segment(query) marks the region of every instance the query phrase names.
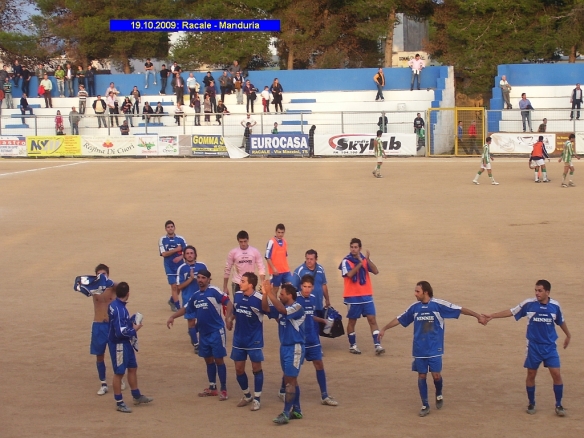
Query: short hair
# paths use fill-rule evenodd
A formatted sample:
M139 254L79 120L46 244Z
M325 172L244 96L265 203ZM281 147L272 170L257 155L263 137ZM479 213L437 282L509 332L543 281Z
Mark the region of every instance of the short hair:
M425 281L419 281L416 286L420 286L423 292L429 293L428 294L431 299L433 296L433 290L429 282Z
M544 136L539 135L541 136L538 137L538 141L543 141L544 140Z
M522 93L521 96L521 97L526 96L526 93Z
M317 258L318 260L318 255L316 250L312 249L310 249L306 251L305 256L310 255L314 255L316 260Z
M362 243L360 239L356 238L352 238L350 242L350 246L351 245L355 243L357 243L361 249L362 246Z
M285 231L285 228L284 224L280 223L278 225L277 223L275 230L276 228L276 231L280 230Z
M166 67L166 64L162 64L162 67Z
M292 296L294 301L297 299L297 292L294 286L290 284L286 284L282 286L282 290L289 295L291 295Z
M185 250L192 249L194 251L195 255L196 256L197 256L197 252L196 248L192 245L187 245L184 249L183 253L187 251Z
M547 117L546 119L544 116L543 121L547 121Z
M310 283L310 284L314 285L314 277L308 274L305 274L301 279L301 284L305 283L306 282Z
M107 265L103 264L98 264L95 269L95 271L96 274L100 271L104 270L109 277L109 268Z
M492 139L490 136L486 138L486 141L487 143L492 141Z
M575 133L574 135L573 133L569 135L569 139L575 138Z
M382 135L383 133L380 129L379 131L378 129L377 134L378 137Z
M418 53L416 53L415 57L419 57L421 55Z
M254 291L257 286L258 282L258 278L256 274L252 272L247 272L243 274L242 277L246 277L247 281L253 286L254 289Z
M124 282L120 282L120 283L116 285L116 290L115 288L116 296L119 298L124 298L128 295L129 291L129 287L128 283Z
M543 290L550 292L551 290L551 285L549 281L545 280L539 280L536 282L536 286L541 286L545 289Z
M249 235L245 230L241 230L237 235L237 240L244 239L249 239Z
M173 226L175 225L173 221L171 220L167 220L165 223L165 229L168 225L172 224Z

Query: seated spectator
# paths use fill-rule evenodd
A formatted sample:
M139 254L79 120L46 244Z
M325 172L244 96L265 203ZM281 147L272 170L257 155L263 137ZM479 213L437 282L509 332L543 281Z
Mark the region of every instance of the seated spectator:
M25 115L26 111L28 111L31 116L33 113L33 109L29 106L27 98L27 96L24 92L20 100L20 110L22 115ZM26 119L22 118L22 124L25 124L25 120ZM1 99L0 102L1 104Z
M150 117L151 118L150 114L154 114L154 110L153 109L150 105L149 102L145 102L145 104L143 108L143 115L142 117L145 121L147 125L150 121Z
M219 125L221 125L221 119L222 121L223 114L229 114L229 112L227 108L224 104L222 100L220 100L217 107L217 112L216 119Z
M180 102L177 102L174 112L175 123L177 123L179 127L181 124L181 119L182 119L184 115L184 111Z
M544 118L541 124L539 125L538 132L543 133L545 133L547 128L547 118Z
M164 109L162 106L161 102L158 102L157 105L154 110L154 114L157 114L158 116L152 118L155 119L156 119L157 123L161 123L161 117L163 113L164 115Z

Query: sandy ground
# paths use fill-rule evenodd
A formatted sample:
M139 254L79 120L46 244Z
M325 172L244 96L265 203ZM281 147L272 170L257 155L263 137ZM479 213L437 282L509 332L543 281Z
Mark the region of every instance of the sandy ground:
M576 188L560 189L560 163L550 163L552 184L534 184L524 159L497 159L493 171L501 186L491 186L485 174L478 187L470 183L479 164L477 159L421 159L389 159L383 166L384 179L373 179L371 160L332 159L328 160L0 160L0 222L2 274L0 317L0 437L185 436L189 433L252 436L309 435L387 437L584 436L582 417L584 391L579 368L583 357L582 256L584 168L577 162ZM535 281L543 277L552 283L552 296L562 304L573 338L568 350L561 350L567 418L556 418L550 373L541 368L537 383L538 414L526 415L524 355L526 321L496 320L483 328L471 316L447 321L446 352L444 358L445 406L424 419L417 416L420 404L415 374L410 371L412 328L397 327L389 331L384 342L388 354L376 358L366 322L356 324L361 356L349 355L347 337L323 340L329 391L341 404L336 408L321 406L313 365L305 363L300 378L304 419L279 428L270 421L282 409L276 394L280 377L276 323L266 321L265 384L260 412L235 407L240 396L232 361L227 360L229 400L223 403L195 396L207 383L203 361L192 353L184 322L178 321L173 330L166 329L168 288L156 244L169 217L176 222L177 232L198 248L199 260L208 264L216 285L221 285L225 254L236 245L236 233L243 228L251 234L251 244L263 250L278 221L286 224L290 265L299 266L307 249L314 248L327 272L332 303L344 313L341 276L337 268L353 237L361 238L381 273L373 279L379 324L383 325L414 302L413 289L418 280L429 280L437 297L486 313L507 309L532 296ZM99 386L93 357L88 354L93 302L72 290L74 276L91 272L97 263L109 264L114 281L127 281L133 290L129 310L145 315L138 357L140 390L156 399L149 405L136 407L131 415L116 413L112 392L101 398L95 394ZM106 358L110 381L111 362Z

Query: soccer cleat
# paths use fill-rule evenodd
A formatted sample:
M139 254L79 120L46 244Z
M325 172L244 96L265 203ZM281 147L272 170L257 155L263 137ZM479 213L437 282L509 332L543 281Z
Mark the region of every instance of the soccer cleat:
M575 187L575 185L573 181L570 181L569 184L569 186L574 187Z
M338 406L338 402L329 396L328 396L320 401L322 405L331 406Z
M558 416L563 417L566 415L565 409L560 405L561 406L556 406L555 411Z
M349 349L350 353L355 354L361 354L361 352L358 348L356 344L352 344Z
M443 397L442 395L438 395L437 397L436 395L436 409L441 409L443 406Z
M287 424L289 423L289 419L287 415L284 413L282 413L272 420L275 423L280 425Z
M126 389L126 385L124 380L122 378L121 385L121 389L122 391Z
M152 402L153 400L153 398L152 397L148 397L144 395L141 395L141 396L137 398L133 398L133 401L134 405L146 404Z
M544 183L548 183L552 181L549 179L544 179L543 181Z
M243 396L237 405L237 407L242 407L246 406L254 400L253 397L246 398L248 397Z
M537 178L534 182L536 183L540 183L541 181L538 179Z
M491 184L494 185L499 185L499 183L493 180Z
M178 310L175 305L173 301L171 300L173 299L169 299L167 303L168 303L172 312L176 312Z
M471 181L476 185L477 185L481 184L476 180Z
M132 413L132 411L126 404L122 402L121 404L117 405L117 411L124 413Z
M286 393L281 391L279 391L278 393L278 397L283 403L285 400Z
M303 414L300 412L302 411L292 410L290 417L290 420L297 419L301 419L303 418Z
M256 399L253 399L253 402L250 410L253 411L258 411L260 408L260 401Z
M428 406L422 406L421 411L420 409L419 415L420 417L424 417L430 414L430 407Z
M528 414L533 415L536 413L536 409L534 404L529 404L526 411Z
M376 178L382 178L384 177L380 174L376 174Z
M102 385L98 391L97 390L97 395L101 395L99 396L105 395L108 391L108 386L106 385Z
M198 396L201 397L206 397L217 396L218 394L218 393L217 389L206 388L200 393L198 393Z
M568 187L568 184L564 183L563 184L562 182L561 187L566 188Z
M385 349L380 345L376 345L375 348L375 354L379 356L385 353Z
M199 349L199 345L198 343L193 345L194 349L194 353L197 354L198 354Z
M376 170L375 170L372 172L373 176L376 176Z
M226 401L228 399L228 395L226 390L221 390L219 393L218 398L219 396L219 401Z

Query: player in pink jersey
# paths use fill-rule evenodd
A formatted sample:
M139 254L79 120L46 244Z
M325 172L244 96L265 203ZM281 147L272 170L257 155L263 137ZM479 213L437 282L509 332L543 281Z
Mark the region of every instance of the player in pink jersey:
M243 274L247 272L258 272L261 283L265 278L265 267L260 253L256 248L249 246L249 236L247 232L243 230L237 234L237 240L240 246L231 250L227 257L224 273L223 291L229 296L228 283L233 268L235 268L232 279L232 296L234 296L235 292L240 290L239 283Z

